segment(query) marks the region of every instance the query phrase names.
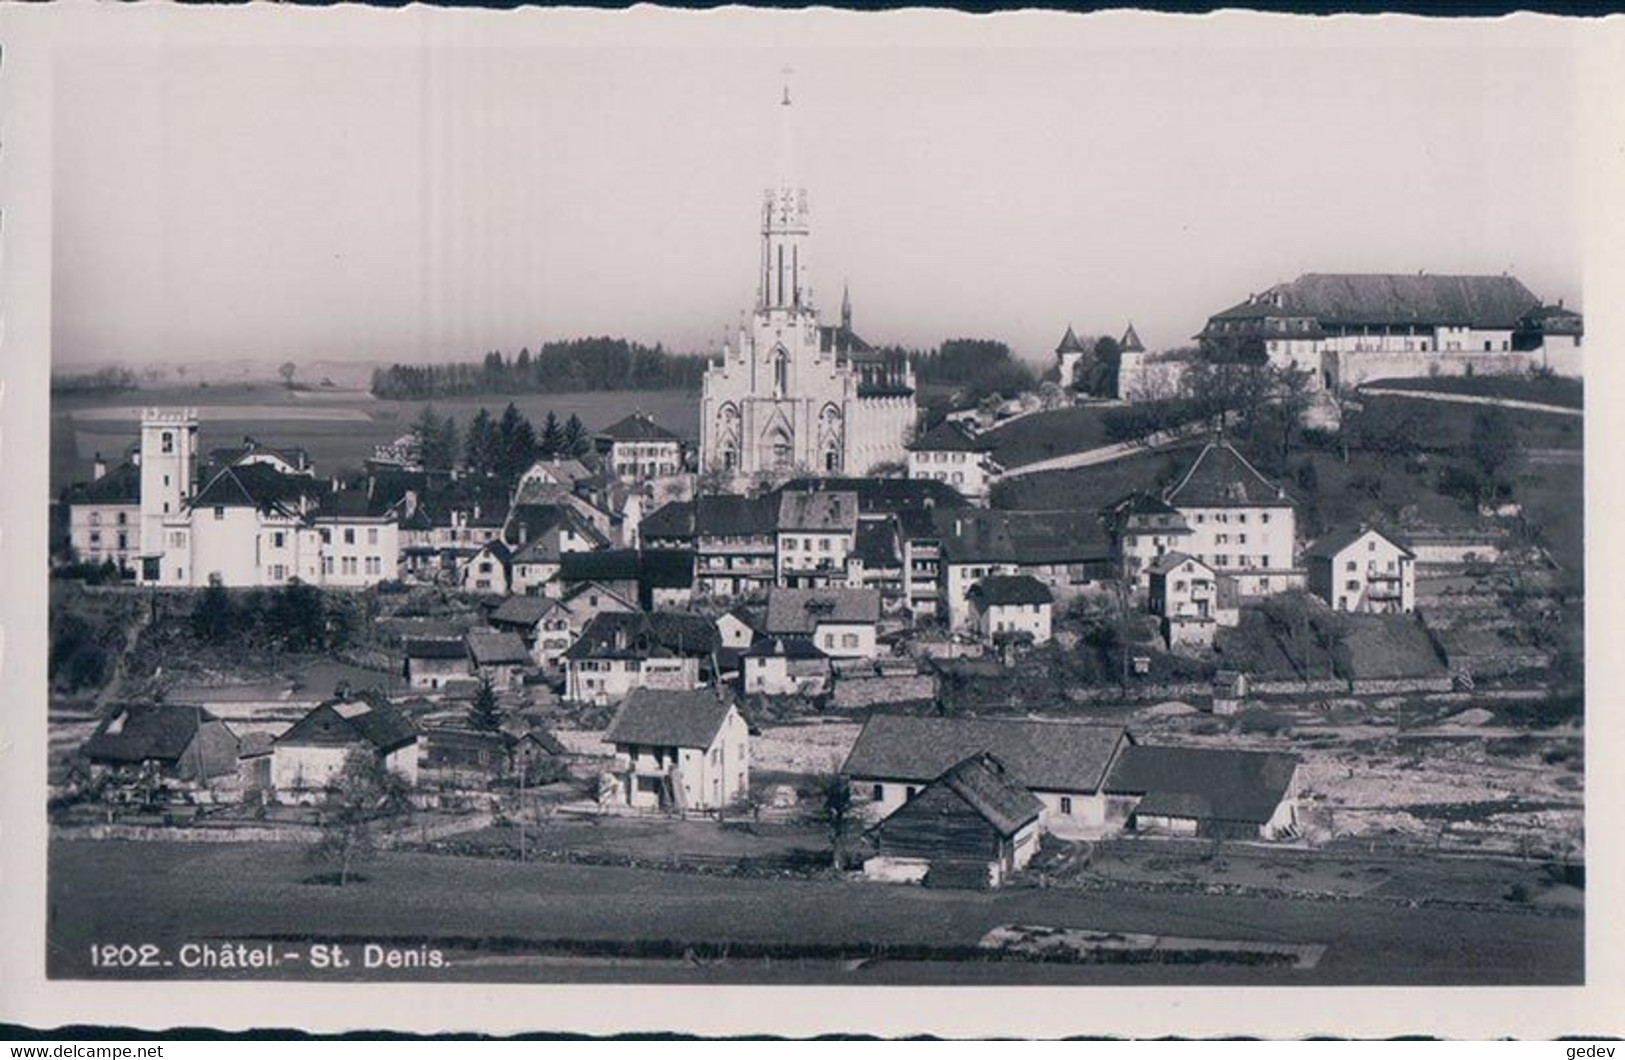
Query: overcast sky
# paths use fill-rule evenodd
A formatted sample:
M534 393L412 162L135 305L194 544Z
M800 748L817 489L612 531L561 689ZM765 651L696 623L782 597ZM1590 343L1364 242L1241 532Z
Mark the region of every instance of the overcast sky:
M752 302L760 192L774 177L781 69L793 67L798 162L813 207L812 285L828 316L849 281L858 330L872 342L926 346L956 334L1002 338L1031 359L1049 355L1064 328L1119 333L1131 318L1150 347L1184 344L1209 314L1302 271L1513 272L1544 298L1580 302L1574 58L1564 31L1457 24L1416 33L1392 21L1335 33L1327 21L1264 19L1242 34L1203 34L1197 20L1067 20L997 37L966 18L946 38L893 30L881 48L861 15L808 39L761 13L725 40L666 32L656 46L560 45L496 28L414 46L339 36L350 43L201 46L184 38L62 54L56 74L54 344L59 363L249 358L453 360L583 334L614 334L684 350L707 350Z

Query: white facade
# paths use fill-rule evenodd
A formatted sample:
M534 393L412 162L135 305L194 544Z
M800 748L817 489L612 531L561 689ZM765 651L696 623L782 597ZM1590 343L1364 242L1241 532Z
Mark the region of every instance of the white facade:
M1011 604L974 605L977 629L983 638L988 639L1025 633L1031 636L1034 644L1045 644L1051 639L1053 605L1049 603Z
M195 410L168 411L152 408L142 413L140 443L141 553L143 557L155 557L164 554L164 521L181 513L185 503L192 495L195 485L198 433L198 420Z
M1393 614L1413 612L1415 607L1415 561L1411 553L1376 530L1367 530L1329 555L1311 556L1308 562L1310 588L1336 611Z
M697 811L720 810L740 800L749 789L750 753L748 726L736 708L732 707L707 748L649 746L634 744L616 744L616 770L625 785L622 793L627 805L645 809L660 809L662 790L668 787L681 800L678 809Z
M273 789L293 795L319 792L334 782L343 769L346 758L362 744L336 745L292 745L276 743L272 752L271 781ZM419 764L418 744L415 740L383 757L383 766L413 786L417 785Z
M110 560L121 568L133 570L141 553L141 509L139 504L116 504L76 503L69 506L69 538L75 557L82 562L99 564Z
M1302 571L1293 565L1296 536L1295 510L1289 506L1262 506L1188 507L1176 505L1191 532L1179 540L1179 550L1187 552L1219 573L1233 576L1243 597L1265 596L1303 585Z
M960 450L944 451L916 448L908 453L908 477L912 479L934 480L949 484L969 500L978 503L986 502L997 471L996 465L986 453Z

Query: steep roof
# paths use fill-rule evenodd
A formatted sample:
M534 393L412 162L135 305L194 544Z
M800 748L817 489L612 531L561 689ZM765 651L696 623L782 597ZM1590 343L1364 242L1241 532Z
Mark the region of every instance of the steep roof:
M315 746L341 746L359 741L370 744L380 753L387 753L416 741L418 732L410 718L395 708L382 696L364 692L354 697L332 699L316 706L276 740L278 745Z
M1166 503L1179 508L1196 507L1290 507L1292 503L1283 490L1262 475L1228 442L1223 440L1207 443L1181 480L1165 496Z
M1541 301L1521 282L1509 276L1409 274L1330 274L1308 273L1214 315L1213 320L1250 320L1284 317L1311 317L1324 326L1419 325L1446 325L1510 329Z
M532 661L523 641L518 634L511 632L474 630L467 634L468 650L476 665L526 665Z
M1087 352L1075 333L1073 327L1069 324L1063 337L1055 350L1055 354L1080 353Z
M604 549L595 551L565 552L560 557L560 579L565 582L592 581L608 582L621 581L638 581L641 569L640 555L637 549Z
M101 478L77 484L70 491L67 499L70 504L134 505L140 504L140 468L132 463L124 463L106 472Z
M1181 816L1199 816L1207 819L1262 823L1269 820L1286 794L1299 761L1296 756L1282 753L1226 749L1136 745L1124 748L1106 781L1106 791L1116 794L1141 794L1147 798L1138 805L1141 812L1169 812Z
M640 522L638 530L640 536L645 539L658 538L691 538L695 531L695 504L691 501L673 501L665 504L648 515Z
M299 447L271 447L250 436L245 436L241 444L236 446L218 447L211 450L209 460L212 465L219 467L236 465L256 456L268 456L281 461L296 470L303 471L309 469L310 463L307 451Z
M954 718L874 714L865 725L840 771L847 776L929 782L971 755L990 750L1026 788L1041 790L1093 792L1099 789L1120 745L1133 743L1123 727L1024 719Z
M565 503L527 503L514 504L509 510L503 529L503 539L513 545L534 543L557 531L571 531L600 547L609 544L608 539L574 508Z
M758 640L741 654L746 658L781 658L806 660L827 658L827 655L810 640L804 637L769 636Z
M1007 576L994 575L985 577L975 584L969 592L969 598L985 606L1040 605L1053 603L1053 594L1043 583L1028 575Z
M677 612L605 612L591 619L565 654L568 659L706 657L718 647L719 636L713 622L701 616Z
M1042 811L1041 801L1018 780L997 756L988 752L981 752L968 757L951 767L932 782L954 793L981 816L1003 836L1010 836L1039 816Z
M1131 321L1130 322L1118 346L1122 352L1145 352L1145 348L1138 335Z
M1373 527L1352 526L1333 529L1305 549L1304 556L1308 558L1333 559L1341 552L1362 539L1368 534L1374 534L1395 547L1405 555L1414 557L1414 553L1397 539Z
M1195 557L1180 551L1170 551L1156 559L1147 569L1148 573L1152 575L1166 575L1187 561L1194 562L1212 574L1213 568Z
M265 464L245 464L221 469L188 503L193 510L220 507L252 507L263 511L279 508L290 511L296 510L302 498L319 496L323 488L308 476L284 474Z
M102 721L81 750L91 760L106 762L137 763L145 761L176 762L190 745L202 724L219 720L202 707L178 704L131 704L118 707Z
M646 414L638 410L599 432L598 437L615 442L676 442L681 441L679 436L662 427Z
M550 597L535 595L508 596L489 617L493 624L532 627L553 612L566 613L566 609L559 601Z
M869 569L882 570L900 566L901 560L896 521L892 516L884 519L865 519L858 523L853 549L849 555L859 560Z
M697 497L695 513L695 534L705 536L771 536L776 531L779 505L778 497L770 494L755 498L729 494L710 494Z
M848 327L837 325L820 325L819 330L820 352L853 353L868 353L873 351L873 347Z
M822 623L878 623L880 611L880 592L872 588L814 589L775 587L769 590L765 626L768 633L810 635Z
M699 748L706 748L712 743L727 718L732 703L711 690L685 691L640 688L633 691L624 699L604 735L604 741L610 743Z
M404 642L404 653L407 658L450 660L467 658L467 646L462 640L445 638L407 638Z
M640 589L687 589L693 586L695 570L695 554L687 549L652 549L640 552Z
M853 491L819 491L791 492L787 491L780 494L777 528L780 532L855 532L859 514L857 496Z
M908 448L913 451L932 451L989 452L994 449L993 444L973 434L957 421L944 420L910 444Z

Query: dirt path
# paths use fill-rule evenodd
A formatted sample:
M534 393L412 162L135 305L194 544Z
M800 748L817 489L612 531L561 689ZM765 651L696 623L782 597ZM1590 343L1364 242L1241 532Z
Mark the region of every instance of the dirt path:
M1583 411L1562 406L1505 398L1392 388L1361 388L1360 394L1367 396L1380 396L1408 398L1463 404L1481 405L1531 411L1578 418L1583 418Z

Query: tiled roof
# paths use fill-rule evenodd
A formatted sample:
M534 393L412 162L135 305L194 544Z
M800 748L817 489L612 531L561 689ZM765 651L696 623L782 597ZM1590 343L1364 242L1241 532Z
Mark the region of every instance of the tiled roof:
M1076 335L1073 326L1069 324L1063 337L1055 350L1055 354L1080 353L1087 352Z
M509 632L474 630L467 634L468 650L476 665L525 665L532 661L523 641L517 633Z
M1053 594L1043 583L1028 575L1007 576L993 575L982 579L971 588L969 595L971 599L985 606L1040 605L1053 603Z
M328 700L314 708L277 739L278 744L305 746L339 746L360 741L371 744L378 752L385 754L417 740L417 730L410 718L390 705L384 697L363 692L353 698Z
M1273 287L1261 295L1214 315L1213 320L1247 320L1280 317L1302 317L1315 319L1323 326L1446 325L1510 329L1541 301L1518 280L1509 276L1407 274L1310 274Z
M696 748L707 748L716 737L730 712L731 701L710 690L688 691L641 689L633 691L624 699L605 733L604 740L609 743Z
M879 621L880 595L878 590L869 588L813 589L775 587L769 590L765 626L770 634L811 635L820 623L871 623Z
M1318 558L1331 559L1344 550L1364 538L1368 533L1373 534L1399 549L1405 556L1415 556L1411 551L1394 538L1375 528L1354 526L1334 529L1306 548L1304 554L1306 558Z
M850 554L872 570L883 570L901 566L901 556L895 519L890 517L883 519L864 519L858 523L854 546Z
M1216 441L1206 445L1181 480L1164 496L1167 503L1178 508L1207 507L1290 507L1292 503L1283 490L1260 473L1227 441Z
M872 346L850 329L837 325L825 325L819 327L820 352L867 353L872 351Z
M970 756L990 750L1028 790L1093 792L1099 789L1120 745L1132 742L1123 727L1021 719L954 718L874 714L865 725L840 772L848 776L927 782Z
M566 612L559 600L543 596L523 595L507 597L489 618L494 624L518 626L531 628L552 612Z
M125 463L110 470L98 479L76 485L69 493L68 504L136 505L140 504L140 470L135 464Z
M560 579L565 582L594 581L608 582L621 581L638 581L641 570L640 555L637 549L603 549L594 551L578 552L566 552L560 556Z
M804 637L771 636L756 641L750 648L743 652L744 658L757 658L818 659L827 658L826 654L810 640Z
M245 437L239 446L219 447L211 450L209 462L218 468L235 465L251 457L261 455L273 457L298 470L304 471L310 466L307 451L299 447L274 447L266 445L251 437Z
M643 539L660 538L674 538L683 539L692 538L695 531L695 506L694 502L674 501L665 504L648 515L639 524L638 532Z
M681 440L679 436L662 427L647 415L640 412L635 412L599 432L598 436L614 442L676 442Z
M1024 564L1080 563L1110 559L1110 541L1097 511L1026 512L976 509L960 511L935 511L934 519L945 554L953 563L1006 562Z
M176 762L189 746L203 723L219 720L202 707L177 704L133 704L119 707L102 721L82 749L86 756L94 761L136 763L145 761Z
M1290 754L1228 749L1136 745L1124 749L1106 781L1106 791L1115 794L1141 794L1147 798L1138 805L1141 812L1171 812L1181 816L1202 813L1207 819L1260 823L1270 820L1286 793L1299 760Z
M841 491L822 491L790 492L780 493L777 529L781 532L841 532L850 533L856 530L859 511L856 493Z
M843 478L807 478L795 479L785 484L778 492L804 492L810 490L827 490L856 493L861 513L870 514L895 513L914 510L970 507L969 500L947 483L935 480L892 478Z
M1211 574L1214 570L1204 562L1188 554L1178 551L1171 551L1159 557L1147 567L1147 572L1152 575L1166 575L1182 564L1188 561L1196 563Z
M467 645L460 639L436 638L407 638L404 643L404 653L407 658L451 660L467 658Z
M1039 799L1011 774L1007 766L994 754L982 752L966 758L946 771L932 783L946 788L960 798L1004 836L1010 836L1039 816L1043 807Z
M776 530L779 505L778 498L771 494L753 498L728 494L702 495L696 500L695 521L695 534L703 536L771 536Z
M910 450L917 451L932 451L991 452L994 448L993 444L974 435L958 422L945 420L908 445Z
M1145 348L1131 322L1128 326L1119 344L1121 352L1145 352Z
M323 487L307 476L286 475L266 465L248 464L222 469L188 503L192 509L203 509L217 507L251 507L262 510L278 508L294 511L303 497L320 497Z
M719 636L713 623L701 616L675 612L617 612L596 615L585 627L566 653L568 659L679 657L699 658L710 655L719 643Z

